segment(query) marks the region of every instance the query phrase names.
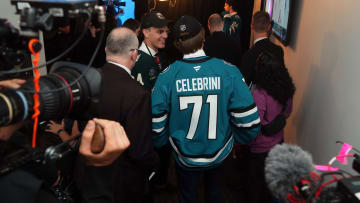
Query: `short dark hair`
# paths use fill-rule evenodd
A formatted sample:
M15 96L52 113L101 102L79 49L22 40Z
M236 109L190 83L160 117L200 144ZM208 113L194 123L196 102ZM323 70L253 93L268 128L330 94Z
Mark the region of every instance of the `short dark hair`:
M268 27L271 23L271 21L270 17L268 13L264 11L259 11L255 13L253 17L253 27L256 32L266 32L268 31Z
M129 28L130 29L134 31L135 33L136 29L138 29L140 26L140 22L138 20L131 18L128 19L124 22L123 27Z
M229 4L228 5L233 7L233 10L237 10L238 6L237 8L238 4L238 1L237 3L238 0L226 0L225 3Z
M203 45L205 38L205 32L203 28L201 28L201 30L198 34L191 38L183 41L176 40L174 43L175 46L181 53L186 54L194 53L195 52L203 47Z

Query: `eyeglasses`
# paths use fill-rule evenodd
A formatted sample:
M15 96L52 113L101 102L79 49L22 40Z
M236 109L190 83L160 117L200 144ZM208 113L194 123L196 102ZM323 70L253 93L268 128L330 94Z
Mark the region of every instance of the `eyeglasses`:
M133 48L133 49L128 50L131 52L136 50L137 51L139 50L137 48Z

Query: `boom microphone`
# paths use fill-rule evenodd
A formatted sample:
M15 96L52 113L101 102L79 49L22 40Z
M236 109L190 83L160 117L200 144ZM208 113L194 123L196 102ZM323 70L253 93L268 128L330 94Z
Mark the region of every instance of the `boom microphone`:
M270 151L268 156L265 161L265 178L269 189L273 195L281 199L286 202L296 202L300 200L306 200L311 192L312 187L314 187L314 180L312 180L311 175L314 166L311 155L307 152L303 150L298 146L286 144L277 145ZM294 201L289 201L292 197Z

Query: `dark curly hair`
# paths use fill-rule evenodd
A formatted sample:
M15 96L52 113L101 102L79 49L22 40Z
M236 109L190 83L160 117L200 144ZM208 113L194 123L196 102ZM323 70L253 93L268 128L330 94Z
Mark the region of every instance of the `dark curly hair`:
M256 86L263 89L277 101L282 105L286 105L288 100L293 97L295 91L295 87L287 69L285 66L283 59L280 59L268 52L262 52L257 59L256 68L256 76L255 78Z

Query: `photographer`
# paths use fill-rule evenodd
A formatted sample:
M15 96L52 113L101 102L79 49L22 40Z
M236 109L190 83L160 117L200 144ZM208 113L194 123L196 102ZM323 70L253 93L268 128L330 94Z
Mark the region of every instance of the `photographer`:
M86 182L82 192L82 198L85 202L96 203L104 203L113 202L111 193L107 193L109 187L107 184L111 178L111 167L108 166L123 153L130 145L129 140L122 126L118 122L101 119L93 119L88 122L82 134L81 142L79 152L85 159L87 164L84 176L86 178ZM11 172L4 176L0 176L0 196L2 197L2 201L7 202L61 202L54 197L44 185L46 181L25 170L22 168ZM99 125L103 130L105 139L105 145L103 151L97 154L91 152L91 144L95 131L95 123ZM0 140L5 141L10 139L12 135L19 134L18 130L23 124L23 122L3 127L0 128ZM23 80L13 80L0 81L0 87L12 87L16 88L21 86L24 82ZM92 176L95 172L98 176ZM44 177L48 175L51 173L43 175Z
M130 145L130 143L122 126L117 122L101 119L95 119L89 121L82 134L81 143L79 151L87 161L86 172L84 176L88 178L82 195L85 202L104 203L113 202L111 193L106 192L110 190L104 190L108 187L107 183L109 183L111 179L111 168L107 167L125 151ZM2 200L5 202L60 202L53 197L43 188L41 188L42 180L23 170L17 170L4 177L0 177L0 184ZM95 129L95 123L99 124L103 129L106 142L104 149L101 153L97 154L92 153L90 149L92 137L93 137ZM6 127L0 128L0 130L7 130L8 126ZM94 172L98 176L93 176Z

